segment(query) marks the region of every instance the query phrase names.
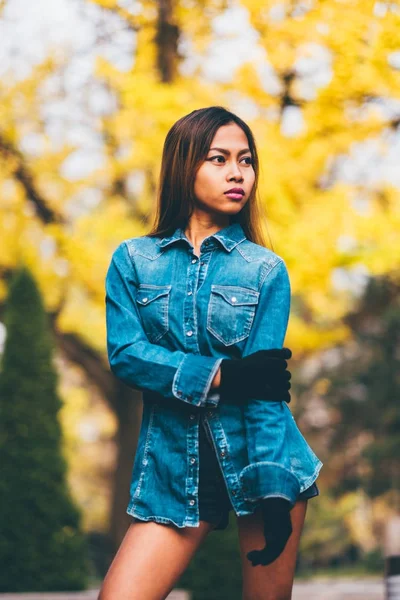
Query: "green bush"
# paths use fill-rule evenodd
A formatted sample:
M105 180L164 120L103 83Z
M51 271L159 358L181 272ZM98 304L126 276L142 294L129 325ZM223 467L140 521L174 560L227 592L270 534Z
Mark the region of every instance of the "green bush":
M80 529L80 514L70 495L66 480L67 466L61 450L62 433L57 414L62 405L57 390L57 375L52 360L52 339L41 297L32 276L25 267L16 273L11 284L5 310L5 322L7 334L0 374L0 462L1 466L0 489L1 504L0 517L0 592L67 590L79 590L86 587L89 568L86 539Z
M368 572L374 573L378 573L380 574L384 572L385 564L385 558L383 554L382 548L376 548L367 552L366 552L362 558L362 563L365 568Z
M218 530L210 533L191 562L189 566L175 587L190 590L193 600L242 600L242 579L240 555L236 519L231 511L229 527L224 531Z

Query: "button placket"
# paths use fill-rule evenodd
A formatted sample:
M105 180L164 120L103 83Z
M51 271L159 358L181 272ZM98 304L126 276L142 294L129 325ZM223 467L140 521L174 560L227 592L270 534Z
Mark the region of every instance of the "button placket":
M194 257L189 249L190 263L188 270L187 294L187 300L184 306L184 335L187 341L187 348L194 352L198 352L198 345L196 331L196 316L195 312L196 308L193 298L196 288L198 276L198 269L197 264L199 261L197 257ZM190 295L193 297L189 299Z
M188 419L192 422L188 425L189 447L187 460L188 462L188 475L189 479L187 485L188 508L191 519L196 520L198 508L197 506L198 492L196 485L198 465L198 458L196 455L196 449L197 425L195 421L199 419L199 413L189 412Z
M231 496L232 505L238 501L241 502L242 492L241 488L239 488L237 482L232 481L232 466L230 463L228 448L224 445L222 448L217 445L217 452L222 472L217 479L218 485L222 485L227 488L228 492ZM208 419L216 419L215 411L205 411ZM205 431L211 442L209 430L210 425L206 426L207 420L205 419L204 423L205 423L204 427ZM227 479L225 478L226 472L228 472ZM208 414L212 412L212 417ZM217 422L217 428L219 427Z

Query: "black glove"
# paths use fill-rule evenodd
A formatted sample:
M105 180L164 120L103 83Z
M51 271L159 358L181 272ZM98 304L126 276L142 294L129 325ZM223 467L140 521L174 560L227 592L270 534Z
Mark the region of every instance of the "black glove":
M247 557L252 563L253 567L260 564L267 565L275 561L282 552L292 532L292 525L290 515L290 511L292 507L291 503L287 500L277 497L271 497L261 501L261 506L264 522L264 534L266 542L265 548L261 550L254 550L247 553Z
M275 401L283 401L290 402L290 395L289 390L291 386L290 382L291 374L287 369L287 361L292 355L291 349L286 348L278 349L261 350L239 359L223 359L220 366L221 372L221 379L219 388L220 402L235 404L242 404L251 398Z

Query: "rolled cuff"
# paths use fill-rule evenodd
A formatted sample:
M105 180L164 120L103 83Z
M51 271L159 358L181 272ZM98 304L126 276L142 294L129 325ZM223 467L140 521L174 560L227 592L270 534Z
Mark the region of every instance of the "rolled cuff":
M219 358L207 357L195 354L186 354L179 366L173 379L172 388L172 392L175 397L196 406L200 407L210 403L216 407L219 401L211 396L207 397L213 380L223 359Z
M250 464L241 471L240 478L245 499L251 502L255 502L270 497L281 497L286 499L294 506L300 491L300 482L292 472L278 464L271 462L263 461L256 463Z

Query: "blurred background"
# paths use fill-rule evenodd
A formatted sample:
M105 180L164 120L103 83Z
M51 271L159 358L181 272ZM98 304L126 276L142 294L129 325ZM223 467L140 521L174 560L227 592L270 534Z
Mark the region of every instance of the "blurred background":
M3 358L0 380L0 458L8 458L10 477L3 477L2 490L10 506L19 498L18 520L46 520L50 491L40 510L26 494L31 478L45 494L45 467L60 453L58 476L75 518L66 525L61 514L52 526L76 534L85 569L65 586L75 590L99 583L129 523L125 510L141 413L141 395L118 382L110 373L105 348L104 278L112 253L121 240L149 231L165 134L177 119L197 108L219 104L235 112L251 126L258 144L261 167L260 197L266 208L270 247L285 260L292 281L292 306L286 343L293 351L292 411L301 431L324 464L318 481L320 496L310 501L297 567L298 578L323 573L382 573L384 525L400 511L400 268L400 6L397 1L349 0L140 0L1 0L0 7L0 348ZM227 532L212 533L179 584L194 593L193 600L240 599L240 563L233 515ZM22 574L29 562L26 558L0 582L0 591L57 589L57 579L43 583ZM51 395L28 364L39 355L53 365L55 379ZM53 441L49 455L37 458L35 475L27 457L48 433ZM0 555L6 560L17 538L8 512L6 534L0 544ZM37 569L48 538L40 529L35 541L44 536L35 552ZM38 436L33 442L28 431L36 418ZM47 414L43 406L43 397L55 396ZM17 449L28 452L17 463ZM33 325L41 310L46 318Z

